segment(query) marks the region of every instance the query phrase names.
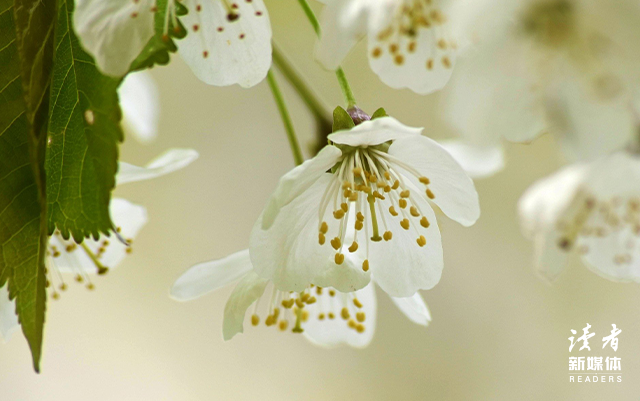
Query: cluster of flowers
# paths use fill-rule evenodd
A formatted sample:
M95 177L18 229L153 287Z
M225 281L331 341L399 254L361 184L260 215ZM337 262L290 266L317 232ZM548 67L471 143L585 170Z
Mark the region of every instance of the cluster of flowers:
M436 286L444 269L441 240L433 205L450 218L467 227L475 223L481 213L472 177L489 175L503 167L501 141L528 142L547 132L557 137L568 157L576 163L531 187L520 202L524 230L535 240L537 269L546 277L554 279L561 270L569 250L577 249L585 263L597 273L616 281L640 281L640 200L640 125L634 112L640 83L639 4L636 0L326 0L315 57L328 69L337 69L351 48L366 35L370 67L386 85L426 94L442 89L446 116L466 141L441 145L381 112L368 116L354 106L347 110L354 123L329 135L329 144L316 155L283 176L250 234L249 248L220 260L194 265L170 289L174 299L189 300L239 280L225 307L223 330L225 340L242 331L248 308L255 305L249 321L303 334L317 344L364 346L370 342L375 326L375 282L411 321L426 326L432 317L418 291ZM176 0L166 0L165 32L179 20L189 34L177 44L180 55L200 79L209 84L252 86L264 80L271 65L271 29L267 10L262 0L182 0L189 13L178 17ZM155 0L76 0L75 26L81 42L107 75L122 76L154 33ZM172 169L163 162L143 170L131 167L129 181ZM97 242L90 252L108 254L107 243ZM51 254L73 254L63 242Z

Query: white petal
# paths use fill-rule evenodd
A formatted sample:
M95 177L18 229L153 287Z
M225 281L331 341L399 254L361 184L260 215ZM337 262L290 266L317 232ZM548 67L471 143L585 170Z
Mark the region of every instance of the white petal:
M118 89L118 92L123 115L123 124L127 132L132 134L139 141L143 143L147 143L155 139L157 134L160 111L159 92L156 84L150 73L146 71L132 73L127 75Z
M356 309L351 302L347 302L351 315L353 315L357 312L364 312L366 319L363 323L365 327L365 331L361 334L348 326L346 321L340 317L340 311L344 304L341 300L343 298L341 293L337 293L333 298L324 296L319 298L318 302L307 307L311 318L304 324L304 334L307 339L318 345L328 347L333 347L341 345L347 345L358 348L365 348L371 341L375 331L377 316L377 310L374 284L372 283L355 293L356 296L363 306L361 309ZM322 313L326 314L331 311L337 316L332 320L326 318L321 321L317 319L318 314Z
M338 68L347 54L356 43L361 39L366 32L366 27L368 7L367 2L360 0L329 0L321 16L321 37L316 46L316 57L321 64L327 69L334 70Z
M372 277L379 286L388 294L395 297L405 297L412 296L418 289L431 289L439 282L443 267L443 253L440 233L435 215L429 203L420 196L412 197L418 208L430 223L429 228L425 229L420 228L419 234L426 237L426 246L420 247L416 242L418 235L414 229L406 230L400 228L401 213L398 217L386 216L388 227L394 227L392 241L369 242L369 263ZM420 224L414 220L411 224Z
M262 216L255 224L250 237L250 254L254 269L261 277L271 279L279 290L300 292L305 289L309 283L334 287L339 291L348 292L362 288L369 283L369 274L363 272L360 266L353 265L352 259L346 259L342 265L336 266L334 260L335 252L328 242L323 246L318 244L319 220L319 205L323 194L332 178L332 174L323 174L312 186L283 208L269 230L262 230ZM323 220L335 221L328 208Z
M483 178L491 176L500 171L504 168L504 152L501 146L475 146L470 143L459 140L451 140L447 141L439 141L439 143L462 167L471 178Z
M123 76L127 73L132 62L137 57L154 34L154 13L152 9L156 3L149 0L76 0L74 19L75 30L82 45L94 58L100 70L107 75L118 77Z
M243 323L246 311L255 301L261 297L269 281L261 278L251 271L250 271L235 287L225 306L223 325L223 336L224 340L229 340L238 333L243 333Z
M388 153L416 170L431 181L429 187L436 197L432 200L447 216L465 226L473 225L479 217L480 211L478 196L472 180L450 154L436 142L424 136L418 136L411 138L397 140L389 148Z
M633 282L640 283L640 241L634 231L629 226L621 229L615 230L602 237L593 236L587 237L582 237L579 239L578 246L588 250L582 255L582 259L590 270L603 277L612 281L619 282Z
M283 176L281 178L275 191L271 196L263 213L262 228L266 230L271 226L282 208L288 204L314 184L323 174L337 163L342 153L336 146L326 146L313 158L305 161L303 164L296 167Z
M536 233L533 238L534 244L534 267L537 274L542 278L549 282L553 281L564 271L569 253L559 247L560 236L558 232L554 230L549 230L542 232Z
M456 58L455 44L449 32L449 27L447 22L439 24L429 15L425 17L432 20L431 27L418 26L415 30L415 35L403 34L405 20L398 18L399 23L384 20L383 26L371 24L368 36L368 49L370 66L385 84L395 89L408 88L419 94L427 94L442 89L446 84L451 76ZM436 11L439 1L434 0L428 8L428 14ZM397 8L408 6L405 2L399 1L394 3ZM389 28L389 22L394 30L390 36L384 34ZM386 11L392 13L401 12L397 9ZM443 15L439 9L439 15Z
M238 84L243 87L251 87L262 81L266 76L271 64L271 29L267 10L262 0L240 1L232 3L238 7L234 11L238 18L232 21L228 21L228 12L222 1L211 1L197 2L189 0L187 6L189 13L179 18L189 32L184 39L177 41L180 55L191 68L195 75L207 84L219 86Z
M390 297L394 303L407 318L418 325L427 326L431 320L431 316L427 306L422 297L417 291L413 296L401 298L399 297Z
M364 147L378 145L386 142L404 138L410 138L421 135L422 128L414 128L406 126L395 119L391 117L381 117L376 119L364 122L349 130L338 131L329 135L328 139L334 143L356 147Z
M120 228L120 236L125 239L134 239L139 231L147 222L147 214L145 208L120 198L112 198L110 206L112 220L116 226ZM77 274L82 271L89 274L98 272L95 264L82 247L78 246L70 252L66 252L66 248L72 241L66 241L55 235L50 238L50 244L56 246L60 252L60 256L53 258L53 262L61 272ZM118 265L126 255L127 247L112 234L109 238L103 236L97 241L90 239L85 239L83 243L97 256L100 248L105 247L104 251L98 259L101 264L112 269ZM103 246L106 239L110 244Z
M19 328L19 324L15 310L15 302L9 299L9 294L7 288L7 284L0 288L0 335L5 343L9 340L13 332Z
M188 301L197 298L217 289L227 285L248 273L252 268L248 249L232 254L222 259L198 264L193 266L178 278L171 288L170 295L175 299L181 301Z
M198 152L192 149L170 149L165 152L150 162L144 167L140 167L123 162L119 162L118 172L116 176L116 183L119 185L126 183L151 179L165 175L186 167L198 158Z

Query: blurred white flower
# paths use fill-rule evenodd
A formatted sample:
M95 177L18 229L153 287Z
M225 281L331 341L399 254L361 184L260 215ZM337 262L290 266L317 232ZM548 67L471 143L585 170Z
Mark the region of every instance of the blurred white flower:
M486 178L491 176L502 170L505 164L504 159L504 151L501 145L487 146L480 146L461 140L442 140L438 142L461 166L471 178Z
M188 32L185 38L176 41L180 55L191 68L197 77L208 84L222 86L236 84L246 87L253 86L264 79L271 64L271 29L267 10L262 0L232 2L217 0L184 0L180 2L189 10L186 15L177 17L177 0L168 0L165 22L165 36L168 37L170 26L178 27L178 18ZM82 45L95 59L98 66L105 74L118 77L124 76L129 70L131 64L154 35L154 16L157 10L155 0L77 0L74 22L75 28Z
M377 284L390 295L401 297L411 296L419 289L430 289L439 282L443 265L441 237L430 201L434 203L449 217L466 226L474 224L480 213L477 194L472 181L450 154L434 141L421 135L421 129L407 127L390 117L380 117L360 124L349 130L338 131L328 137L332 144L327 146L316 156L285 174L253 229L250 239L251 259L256 273L263 278L271 279L279 290L302 292L310 283L323 287L333 287L345 293L363 288L369 281L369 272L373 275ZM346 237L351 218L355 231L353 242Z
M356 347L364 347L369 344L374 334L376 321L376 302L374 284L370 283L362 289L354 292L342 293L332 288L309 286L299 293L282 292L270 285L270 280L261 278L253 272L248 250L244 250L220 260L203 263L194 266L182 275L171 288L171 296L178 301L192 300L240 279L229 298L225 308L223 324L223 338L229 340L238 333L242 333L246 311L254 304L251 320L252 325L257 326L260 322L260 308L268 313L264 321L267 326L278 326L280 330L284 331L290 328L297 333L303 332L307 338L318 345L333 346L344 344ZM421 296L417 293L407 298L391 298L400 310L413 322L424 326L428 325L431 319L428 309ZM271 291L267 291L266 305L262 302L267 287L272 287Z
M157 137L158 124L160 109L159 92L156 84L150 72L146 71L141 71L128 74L118 88L118 92L123 116L122 123L126 133L131 133L140 143L147 143L152 141Z
M640 282L640 158L638 154L625 151L620 151L588 163L577 164L569 166L535 184L525 193L520 201L519 208L523 230L534 242L536 268L542 276L549 280L555 279L562 272L569 252L576 250L585 264L594 272L613 281L628 282Z
M45 262L48 272L48 290L54 300L60 297L59 291L65 291L68 287L62 275L64 273L73 274L76 282L85 283L88 289L95 288L88 275L95 274L105 274L111 268L115 268L132 249L131 244L138 232L147 223L147 213L145 208L120 198L112 198L110 205L110 215L116 225L114 235L109 238L102 236L96 240L88 238L78 245L71 239L65 240L57 230L50 238ZM194 161L199 156L196 151L189 149L170 149L144 167L134 166L123 162L119 163L119 171L116 177L117 184L146 180L165 175L182 168ZM0 291L0 332L5 341L18 324L15 314L15 306L13 301L9 301L5 285Z
M427 94L440 89L449 81L456 56L456 43L451 36L447 19L441 7L442 0L323 0L327 5L322 15L322 34L316 50L317 59L328 69L336 69L353 46L364 36L368 36L368 54L370 66L383 82L393 88L408 88L420 94Z
M545 131L556 134L569 158L588 158L606 154L622 147L634 132L634 121L629 106L639 87L640 43L636 40L640 35L640 3L634 0L478 0L459 3L458 12L452 11L452 18L462 26L456 37L467 37L471 45L460 54L458 65L444 96L447 117L467 139L478 144L495 144L502 138L518 142L529 142Z

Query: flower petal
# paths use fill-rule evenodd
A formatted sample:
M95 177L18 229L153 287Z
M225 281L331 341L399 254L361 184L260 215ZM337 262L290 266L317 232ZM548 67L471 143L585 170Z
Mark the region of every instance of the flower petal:
M225 341L229 340L237 334L243 332L243 324L246 311L253 303L261 297L269 281L258 276L254 272L250 271L235 287L225 306L223 325L223 337Z
M143 143L147 143L153 141L157 135L158 123L160 111L159 92L155 82L150 73L146 71L141 71L128 74L123 81L118 89L118 92L123 115L123 124L127 132L131 132L137 140Z
M500 171L504 168L504 152L501 146L475 146L467 142L459 140L451 140L447 141L439 141L439 143L461 166L471 178L483 178L491 176Z
M356 297L362 303L362 308L356 309L349 301L343 302L343 298L351 299L338 292L334 298L324 296L319 298L319 301L306 307L311 316L304 326L304 336L315 344L326 347L335 347L341 345L347 345L358 348L363 348L369 345L374 335L377 317L377 310L374 284L370 283L369 285L355 293ZM366 319L363 323L365 327L364 332L360 333L349 327L346 321L340 318L340 312L343 306L349 307L352 315L358 312L364 312ZM335 319L326 319L320 320L316 317L321 313L326 314L331 311L336 315Z
M334 143L356 147L365 147L378 145L390 141L406 138L412 138L421 134L423 128L414 128L406 126L395 119L391 117L381 117L376 119L364 122L349 130L338 131L329 135L328 139Z
M396 217L386 216L389 226L399 227L393 231L393 237L391 241L370 242L369 247L369 263L372 274L372 278L388 295L396 297L405 297L412 296L418 289L431 289L439 282L443 267L443 253L440 233L435 215L429 203L419 195L412 198L418 208L431 224L428 229L419 231L426 239L426 245L421 247L415 242L418 235L414 229L406 230L399 228L402 214Z
M578 243L579 247L585 249L582 259L590 270L603 277L612 281L619 282L633 282L640 283L640 241L634 231L629 227L625 227L621 229L613 230L603 237L593 236L585 237L581 237Z
M442 12L437 8L439 1L434 0L426 7L430 9L423 11L430 14L424 17L432 22L427 26L418 26L406 34L405 19L401 18L391 21L387 18L381 20L383 24L371 24L368 36L368 45L369 61L371 68L385 84L395 89L407 88L419 94L428 94L443 88L450 79L456 59L456 45L449 33L449 27ZM392 15L401 11L396 8L407 7L406 2L387 2L387 4L395 4L396 10L382 10ZM415 14L416 19L421 17ZM421 5L421 10L426 6Z
M100 70L107 75L118 77L124 76L129 70L130 65L143 49L154 34L154 2L149 0L77 0L74 15L74 26L79 39L84 49L93 56Z
M431 316L427 306L422 297L417 291L412 297L391 297L393 302L407 318L418 325L427 326L431 320Z
M117 186L126 183L151 179L165 175L186 167L198 158L198 152L192 149L170 149L165 152L151 161L144 167L140 167L123 162L119 162L118 172L116 176Z
M305 191L315 183L323 174L337 163L342 153L336 146L325 146L314 158L306 160L303 164L296 167L287 173L281 178L275 191L271 196L263 213L262 229L269 229L279 214L280 210Z
M252 268L248 249L247 249L218 260L206 262L195 265L190 268L178 278L171 288L170 293L171 297L179 301L187 301L195 299L224 286L238 279L248 273Z
M262 81L265 77L271 65L271 38L272 34L267 10L262 0L254 0L250 2L239 1L232 4L232 14L225 8L225 4L221 1L190 2L188 14L180 18L189 33L184 39L177 41L179 53L199 79L210 85L223 86L238 84L243 87L251 87Z
M366 1L358 0L329 0L321 16L321 28L322 34L316 46L316 58L327 69L334 70L338 68L344 58L357 42L363 37L366 32L368 5Z
M310 283L326 287L333 287L340 291L349 292L362 288L369 283L369 274L354 264L353 259L345 258L343 265L337 266L334 260L335 252L328 243L321 247L318 242L319 222L318 210L321 199L327 187L333 178L331 174L324 174L308 189L302 193L282 209L272 226L267 230L262 229L262 215L254 226L250 239L250 253L255 272L263 278L271 278L278 290L302 292ZM334 219L328 209L322 220Z
M13 300L9 300L9 295L6 283L4 287L0 287L0 336L4 342L8 342L13 332L19 328L19 324L15 309L15 303Z
M560 239L558 233L554 230L537 233L534 237L534 267L536 272L540 277L549 282L553 282L564 271L569 253L558 246Z
M431 181L429 187L436 197L432 200L447 216L465 226L473 225L479 217L480 211L478 196L472 180L450 154L436 142L424 136L415 136L417 137L396 140L390 147L388 153L407 165L415 169Z
M120 198L112 198L110 206L111 218L120 230L119 234L123 239L131 240L135 238L138 232L147 223L147 214L145 208ZM65 250L72 242L66 241L54 234L50 239L50 245L56 246L61 255L52 259L56 266L61 272L77 274L83 272L89 274L96 273L98 269L95 264L82 247L78 246L69 251ZM100 254L98 261L107 268L115 268L126 256L128 247L112 235L108 240L103 236L97 241L90 239L85 239L84 243L94 255ZM101 247L105 250L100 252ZM105 241L109 242L105 246Z

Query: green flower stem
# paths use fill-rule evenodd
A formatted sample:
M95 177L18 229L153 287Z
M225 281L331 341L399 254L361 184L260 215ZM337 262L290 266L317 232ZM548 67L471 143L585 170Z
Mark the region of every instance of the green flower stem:
M273 47L273 61L276 66L296 91L307 107L312 113L318 122L323 122L327 121L331 125L331 118L326 109L313 91L295 69L284 55L278 46L274 42Z
M267 81L272 92L283 122L296 166L302 164L304 160L300 146L296 136L292 121L288 109L272 70L269 70L267 77Z
M347 104L347 108L353 108L356 104L355 98L346 77L344 72L340 66L336 71L336 75L345 99ZM307 0L298 0L298 1L306 15L318 37L322 36L321 35L321 30L319 22L315 14L311 8Z

